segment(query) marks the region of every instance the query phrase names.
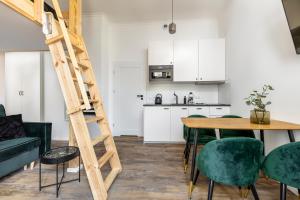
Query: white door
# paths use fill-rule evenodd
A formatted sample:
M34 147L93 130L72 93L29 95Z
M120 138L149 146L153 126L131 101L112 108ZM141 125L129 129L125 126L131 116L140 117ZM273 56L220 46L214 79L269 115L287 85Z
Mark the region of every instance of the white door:
M183 137L183 124L181 120L181 118L189 116L188 115L188 107L172 107L171 110L171 142L183 142L185 141Z
M6 53L5 57L6 91L6 108L8 114L22 114L23 120L28 121L37 122L41 120L41 79L40 75L41 61L41 56L40 52L16 52L12 53Z
M127 65L123 67L121 63L121 65L115 67L114 78L114 116L113 129L115 135L136 135L141 136L143 129L143 106L145 95L145 72L141 66L134 66L132 67Z
M202 39L204 40L199 40L199 77L200 81L225 81L225 40L223 39Z
M144 142L169 142L170 140L170 133L171 129L170 118L171 118L170 113L171 115L170 107L156 106L152 106L154 107L145 107L144 114L145 117L144 122Z
M148 65L173 65L173 41L169 40L165 40L167 41L154 41L149 43L148 54Z
M185 41L180 41L176 40L175 42L174 40L174 81L179 82L193 81L197 81L198 79L198 42L197 40Z

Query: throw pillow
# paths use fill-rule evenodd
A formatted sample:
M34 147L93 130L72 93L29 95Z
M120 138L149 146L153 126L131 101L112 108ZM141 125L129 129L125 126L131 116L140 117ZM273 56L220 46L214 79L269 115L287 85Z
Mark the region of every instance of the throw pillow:
M0 141L12 139L16 138L25 137L26 135L23 125L22 116L21 114L17 115L13 115L4 117L0 117Z

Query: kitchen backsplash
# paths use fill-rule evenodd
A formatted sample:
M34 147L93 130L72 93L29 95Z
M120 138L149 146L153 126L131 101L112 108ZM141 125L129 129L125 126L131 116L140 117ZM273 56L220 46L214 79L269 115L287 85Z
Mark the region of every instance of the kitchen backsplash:
M183 84L183 83L178 84L172 83L157 83L153 84L149 84L147 87L147 91L146 96L145 103L150 104L154 103L154 99L156 95L156 94L160 93L163 97L163 102L164 104L175 103L175 99L174 92L178 95L178 99L179 103L183 103L184 96L188 97L189 93L189 92L193 92L195 99L200 103L219 103L218 100L218 86L216 85L196 85L191 83L187 83Z

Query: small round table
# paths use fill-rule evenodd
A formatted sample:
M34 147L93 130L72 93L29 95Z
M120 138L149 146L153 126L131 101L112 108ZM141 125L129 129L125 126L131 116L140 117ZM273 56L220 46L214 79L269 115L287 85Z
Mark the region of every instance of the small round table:
M47 187L56 185L56 197L58 197L58 194L61 184L66 183L67 183L78 180L80 183L80 152L78 148L79 147L68 146L64 146L66 147L61 147L52 149L49 151L43 154L40 159L39 170L39 189L41 192L41 189ZM43 186L42 187L41 180L41 164L47 164L51 165L56 164L56 183ZM63 181L65 174L65 162L67 162L79 156L79 172L78 170L79 175L78 179L69 180L64 182ZM58 182L58 168L59 164L63 164L63 174L61 178L60 182Z

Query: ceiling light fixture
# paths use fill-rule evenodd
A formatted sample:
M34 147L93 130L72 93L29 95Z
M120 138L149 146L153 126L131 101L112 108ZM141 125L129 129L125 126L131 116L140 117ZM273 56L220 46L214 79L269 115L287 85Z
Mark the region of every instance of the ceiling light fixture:
M171 34L175 34L176 32L176 24L174 22L174 0L172 0L172 23L169 24L169 33Z

